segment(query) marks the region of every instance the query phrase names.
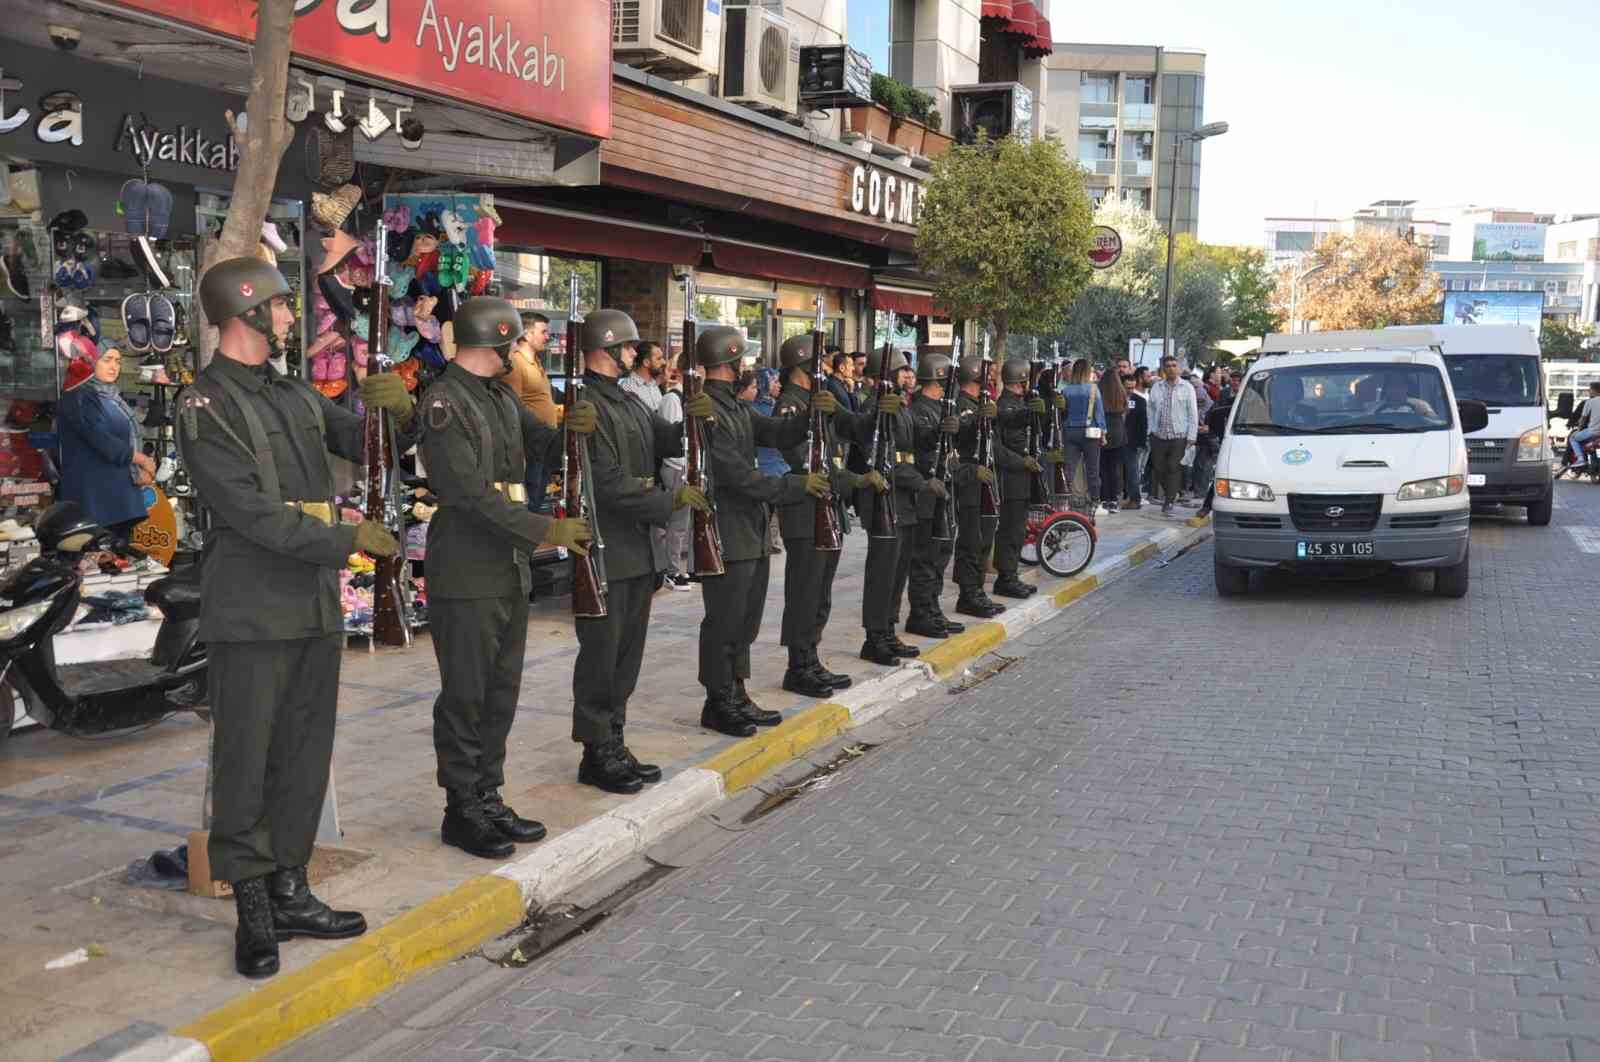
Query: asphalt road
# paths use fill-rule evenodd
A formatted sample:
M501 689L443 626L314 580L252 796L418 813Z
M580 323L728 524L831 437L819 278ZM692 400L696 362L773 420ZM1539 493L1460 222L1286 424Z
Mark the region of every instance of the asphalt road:
M1111 588L1010 648L1026 659L965 694L927 693L939 710L917 734L868 755L825 790L787 804L714 861L673 874L618 916L522 971L507 971L418 1018L408 1043L387 1039L386 1057L451 1062L527 1059L1177 1059L1600 1059L1600 769L1593 605L1600 588L1600 487L1562 483L1553 527L1532 529L1517 515L1475 520L1471 594L1458 602L1416 594L1401 583L1280 580L1242 600L1214 596L1209 546ZM294 1058L349 1056L337 1028L294 1047Z

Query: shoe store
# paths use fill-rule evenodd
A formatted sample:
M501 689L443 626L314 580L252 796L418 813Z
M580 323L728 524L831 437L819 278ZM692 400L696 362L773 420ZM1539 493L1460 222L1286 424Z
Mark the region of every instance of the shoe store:
M146 583L193 560L204 528L174 440L171 410L216 341L193 296L199 269L226 218L240 153L236 140L251 76L252 5L215 0L18 0L0 32L0 211L0 577L39 554L30 526L52 501L75 500L93 520L150 555L134 562L110 552L83 558L85 606L57 640L60 662L123 656L159 614L139 594ZM377 0L368 4L314 5L296 20L285 110L295 134L282 159L257 253L280 270L296 297L298 324L273 364L359 413L358 384L367 369L373 277L388 274L391 294L385 352L413 390L442 368L449 351L449 315L461 299L497 288L494 190L594 183L599 177L598 141L610 132L610 61L604 11L594 4L580 15L551 0L434 0L420 9ZM370 572L345 572L347 630L370 636ZM81 628L115 629L119 636L87 657L66 645ZM350 465L341 506L363 508L359 469ZM413 527L411 558L421 563L425 527ZM407 501L406 519L426 520L429 506ZM416 579L415 615L425 615L424 581Z

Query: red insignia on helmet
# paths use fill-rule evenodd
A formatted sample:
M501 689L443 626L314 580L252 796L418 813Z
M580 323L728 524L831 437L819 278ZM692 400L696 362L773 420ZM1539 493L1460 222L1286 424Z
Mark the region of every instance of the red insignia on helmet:
M613 331L608 329L604 334L604 340L608 343L613 340L614 336Z
M500 322L497 326L498 333L503 336L508 335L511 327L505 322Z
M737 343L730 343L727 349L729 353L736 353L738 349Z
M239 285L239 290L241 295L247 298L253 296L253 285L248 282L244 282Z

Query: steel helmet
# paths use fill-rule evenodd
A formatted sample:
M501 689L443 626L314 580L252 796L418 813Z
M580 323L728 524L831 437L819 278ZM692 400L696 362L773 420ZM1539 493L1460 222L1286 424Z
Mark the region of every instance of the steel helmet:
M940 353L926 353L919 356L917 368L917 381L923 384L934 382L943 382L947 376L951 363L950 356Z
M1026 383L1029 378L1031 367L1028 360L1019 358L1013 358L1005 361L1002 366L1001 377L1003 384Z
M958 379L961 384L981 382L982 378L982 362L974 357L968 357L958 364Z
M780 366L785 370L800 368L810 369L812 365L812 338L810 334L799 334L791 337L783 342L780 348Z
M232 317L240 317L253 328L270 339L272 335L270 313L265 310L271 300L279 296L291 297L292 293L287 282L278 270L257 257L250 256L228 259L217 263L205 272L199 287L199 297L203 311L210 322L219 325Z
M880 377L881 369L883 362L883 348L876 348L867 354L866 375L875 379ZM899 351L892 351L889 360L889 371L894 372L907 366L907 361L903 353Z
M636 344L639 340L638 330L632 318L623 311L612 309L600 309L588 315L582 323L581 338L582 351L586 353L601 349L607 349L615 353L615 348L628 344Z
M466 299L453 316L453 332L457 348L478 347L491 348L503 353L508 350L521 333L522 325L519 313L508 300L496 297L480 296Z
M701 367L708 368L735 362L743 358L748 350L748 344L740 330L729 326L714 326L700 333L696 342L696 361Z

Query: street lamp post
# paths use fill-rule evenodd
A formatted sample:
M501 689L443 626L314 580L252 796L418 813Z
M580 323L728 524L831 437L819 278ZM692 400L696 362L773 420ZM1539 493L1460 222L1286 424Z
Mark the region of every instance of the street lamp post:
M1176 171L1181 145L1186 142L1195 142L1226 133L1229 127L1228 122L1213 122L1193 131L1175 134L1169 186L1169 205L1167 229L1167 252L1165 274L1162 359L1173 353L1171 324L1173 301L1173 278L1175 247Z

